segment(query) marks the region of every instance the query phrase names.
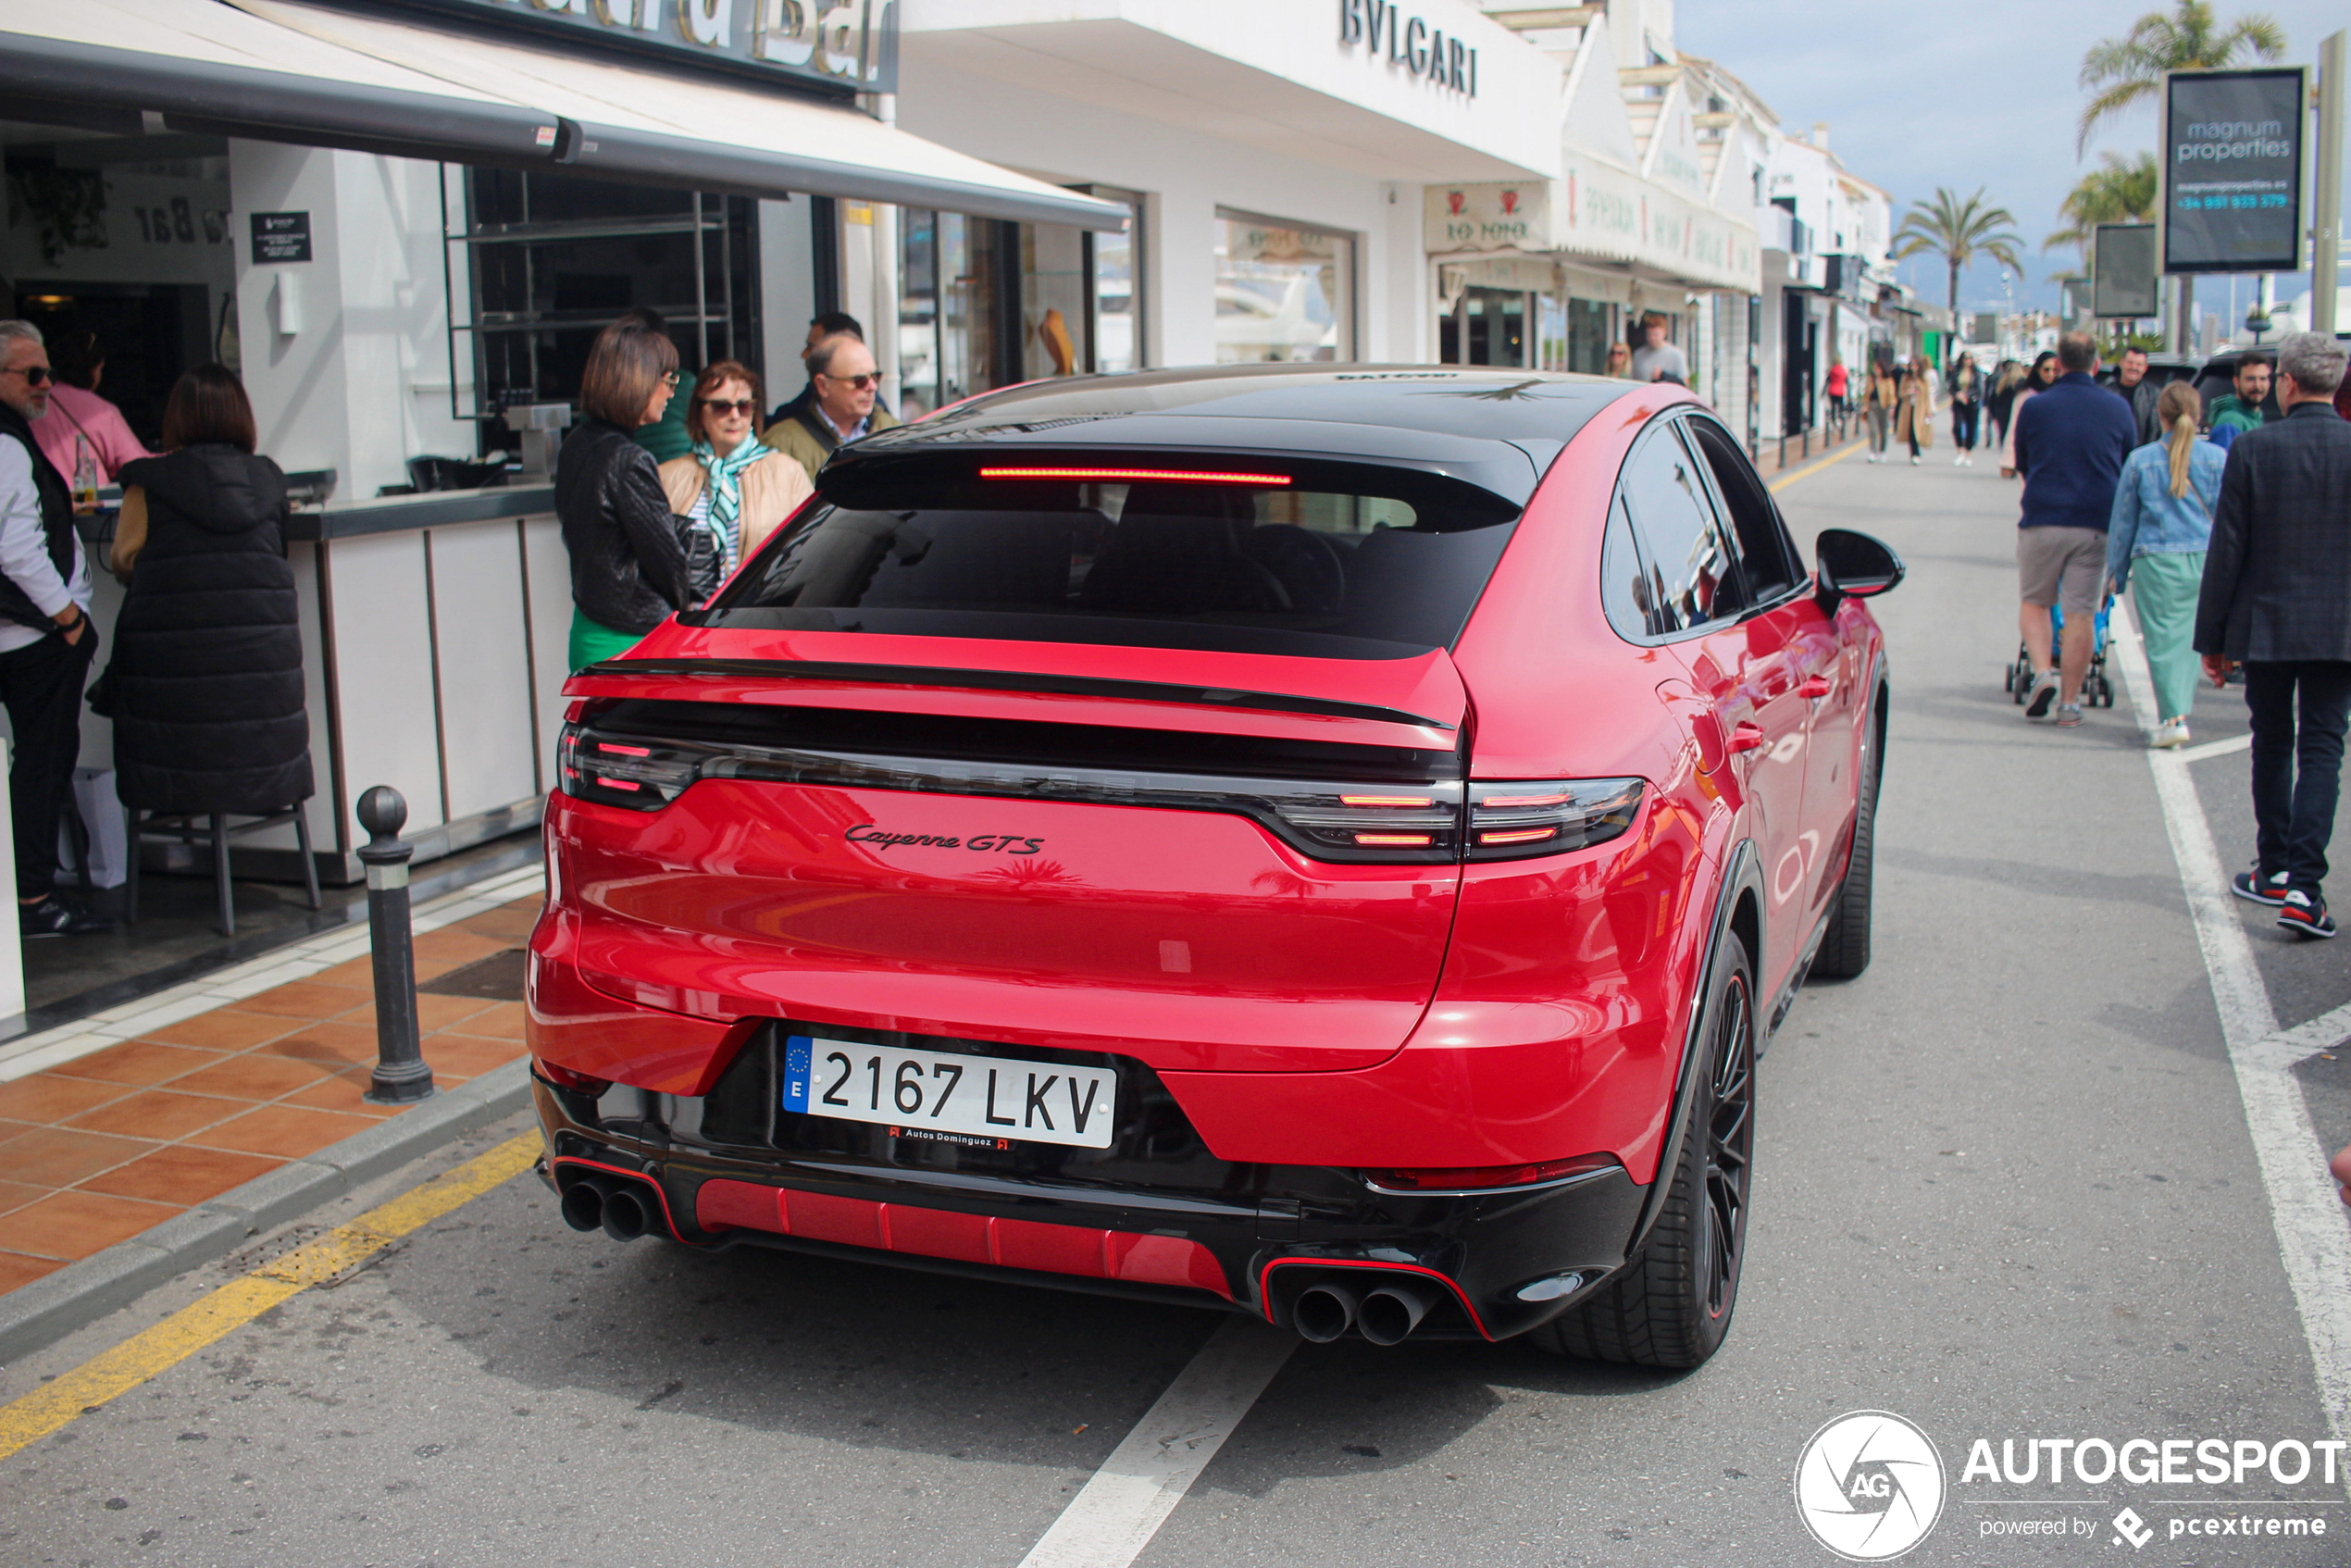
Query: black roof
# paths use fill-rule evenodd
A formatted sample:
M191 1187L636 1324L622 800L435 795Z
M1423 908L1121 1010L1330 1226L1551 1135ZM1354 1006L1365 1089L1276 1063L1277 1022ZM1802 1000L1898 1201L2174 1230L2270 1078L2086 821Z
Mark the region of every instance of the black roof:
M988 393L852 444L827 465L820 490L878 460L948 450L1083 452L1103 461L1119 452L1164 454L1180 452L1371 463L1446 474L1523 504L1559 451L1600 410L1638 387L1621 380L1473 367L1303 364L1213 367L1057 379Z

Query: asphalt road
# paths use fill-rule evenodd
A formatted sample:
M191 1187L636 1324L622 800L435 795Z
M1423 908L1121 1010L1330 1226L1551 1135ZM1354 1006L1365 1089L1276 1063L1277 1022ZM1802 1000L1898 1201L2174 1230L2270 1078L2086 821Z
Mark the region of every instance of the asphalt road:
M1855 459L1805 479L1781 495L1802 539L1826 525L1877 531L1906 555L1910 580L1879 605L1893 644L1895 706L1881 825L1875 966L1859 981L1806 991L1762 1063L1759 1168L1748 1272L1730 1344L1701 1372L1675 1376L1558 1361L1524 1346L1300 1349L1137 1561L1143 1564L1829 1564L1791 1499L1791 1475L1809 1436L1847 1411L1882 1409L1915 1421L1940 1450L1948 1497L1911 1562L2338 1563L2351 1560L2351 1515L2343 1484L2063 1484L1962 1477L1974 1441L2051 1439L2331 1438L2196 940L2127 696L2071 733L2023 721L1999 683L2013 646L2012 488L1985 468L1868 467ZM0 1465L0 1562L248 1564L1016 1564L1219 1323L1213 1315L756 1252L713 1256L571 1234L528 1176L478 1199L332 1288L313 1289ZM2261 978L2289 1026L2351 1001L2351 945L2299 944L2247 918ZM0 1400L16 1398L190 1300L300 1232L171 1288L0 1376ZM2233 867L2250 855L2243 753L2193 765L2213 833ZM2304 1073L2320 1134L2351 1142L2351 1057ZM2243 729L2234 691L2200 698L2198 741ZM2245 1535L2245 1517L2325 1521L2325 1537ZM2169 1532L2225 1512L2240 1524L2216 1539ZM2156 1532L2135 1548L2110 1523L2127 1505ZM315 1217L310 1231L357 1213L365 1196ZM2066 1536L2005 1533L2050 1519Z

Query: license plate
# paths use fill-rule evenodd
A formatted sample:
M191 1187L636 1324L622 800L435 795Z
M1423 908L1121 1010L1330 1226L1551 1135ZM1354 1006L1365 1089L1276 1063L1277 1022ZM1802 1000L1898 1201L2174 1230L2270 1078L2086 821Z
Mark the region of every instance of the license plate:
M1000 1139L1105 1148L1113 1141L1116 1074L1108 1070L892 1048L806 1036L787 1036L781 1105L798 1114L902 1127L910 1135L953 1134L994 1142Z

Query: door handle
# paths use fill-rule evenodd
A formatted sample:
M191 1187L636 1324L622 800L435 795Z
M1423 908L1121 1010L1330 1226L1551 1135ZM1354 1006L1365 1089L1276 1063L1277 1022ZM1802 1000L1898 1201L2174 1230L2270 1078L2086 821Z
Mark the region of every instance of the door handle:
M1751 722L1742 721L1735 725L1728 740L1726 750L1733 754L1760 749L1765 743L1765 735L1760 727Z
M1806 678L1798 687L1798 695L1809 700L1819 700L1828 697L1833 690L1833 684L1827 677L1816 674Z

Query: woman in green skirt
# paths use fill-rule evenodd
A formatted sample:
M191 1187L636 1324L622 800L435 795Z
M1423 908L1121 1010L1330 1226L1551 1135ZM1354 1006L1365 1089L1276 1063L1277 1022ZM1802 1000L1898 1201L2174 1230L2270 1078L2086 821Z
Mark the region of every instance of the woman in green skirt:
M2164 436L2131 452L2119 478L2108 529L2107 574L2117 597L2135 579L2135 605L2159 708L2152 746L2176 748L2190 740L2187 721L2199 673L2199 660L2191 644L2204 564L2226 458L2223 450L2198 436L2202 400L2190 384L2183 380L2164 388L2157 406Z
M591 351L581 385L582 423L567 436L558 457L554 483L557 516L569 556L575 611L569 635L569 662L572 669L620 655L691 599L688 556L677 534L653 456L631 439L634 429L660 419L678 383L678 351L652 313L632 311L602 330Z

